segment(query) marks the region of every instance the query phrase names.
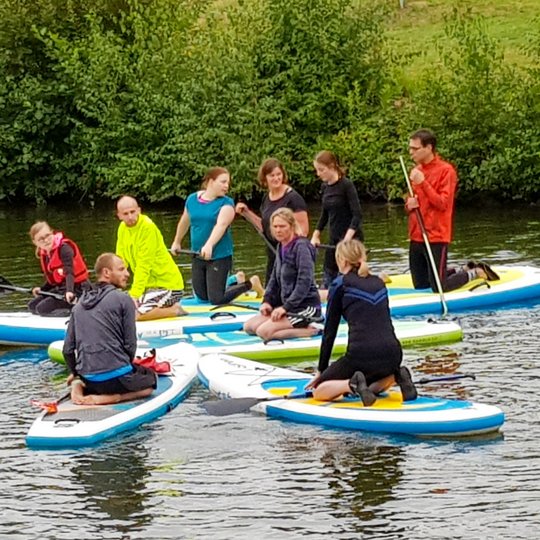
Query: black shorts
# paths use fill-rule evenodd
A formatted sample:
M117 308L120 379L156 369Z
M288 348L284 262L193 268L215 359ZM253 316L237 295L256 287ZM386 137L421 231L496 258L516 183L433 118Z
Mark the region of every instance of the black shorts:
M318 384L324 381L333 380L349 380L356 371L361 371L365 376L368 384L372 383L395 373L401 364L402 358L401 350L397 350L395 353L377 357L371 355L366 356L355 354L354 356L346 354L331 364L321 375Z
M289 313L287 316L289 321L294 328L304 328L308 327L312 323L322 323L324 320L321 314L321 308L311 307L311 306L299 311L294 313Z
M133 365L133 372L125 375L108 380L99 382L95 381L90 381L81 376L85 386L85 394L111 395L112 394L123 394L131 392L135 392L149 388L155 389L157 385L157 376L154 371L138 365Z

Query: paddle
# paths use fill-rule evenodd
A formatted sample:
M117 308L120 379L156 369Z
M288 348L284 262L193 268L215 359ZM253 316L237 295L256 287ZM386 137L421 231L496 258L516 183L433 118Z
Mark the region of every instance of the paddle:
M304 392L300 394L290 394L282 396L271 396L263 398L238 398L218 400L214 400L203 402L202 407L210 414L216 416L225 416L245 412L255 405L259 403L280 400L284 400L308 398L312 396L312 392Z
M313 397L311 391L295 394L290 394L282 396L270 396L262 398L252 398L248 397L206 401L202 403L203 408L210 414L216 416L225 416L245 412L254 406L260 403L279 400L300 399ZM477 379L474 374L458 374L436 377L424 377L413 384L426 384L443 381L452 381L465 378Z
M440 280L427 234L424 221L419 208L418 207L414 209L421 231L432 270L440 298L442 309L442 313L443 317L447 315L448 309L445 299L443 289ZM406 167L402 156L399 156L400 162L408 188L411 197L415 197Z
M254 306L246 305L238 303L233 302L229 302L231 303L217 305L210 308L210 311L214 311L218 309L220 309L224 307L235 307L253 311L259 311L259 308Z
M243 211L239 214L241 214L243 218L251 224L257 233L263 240L267 246L270 251L277 255L277 251L273 244L271 243L250 216L248 212Z
M12 291L32 294L32 289L13 285L12 283L3 276L0 276L0 289ZM47 291L40 291L40 295L53 297L57 299L64 300L64 296L58 293L51 292Z
M172 250L168 250L174 255L183 255L200 256L200 252L198 251L187 249L181 249L173 252Z
M65 401L71 397L71 390L70 390L55 401L46 402L38 400L32 399L30 400L30 404L35 407L37 407L47 412L47 414L55 414L58 410L58 406L61 402Z

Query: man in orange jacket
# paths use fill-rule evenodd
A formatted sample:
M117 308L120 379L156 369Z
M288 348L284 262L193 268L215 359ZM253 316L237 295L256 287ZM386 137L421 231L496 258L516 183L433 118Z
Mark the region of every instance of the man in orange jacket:
M430 245L438 275L444 291L449 291L460 287L475 278L488 279L483 267L475 266L462 270L447 270L447 260L448 248L452 238L454 203L458 180L454 166L440 158L436 151L436 136L426 128L417 131L410 137L409 152L416 165L409 174L414 195L406 197L405 208L409 215L408 226L410 243L409 256L409 263L414 289L430 288L437 293L437 286L422 233L422 229L415 209L419 209Z

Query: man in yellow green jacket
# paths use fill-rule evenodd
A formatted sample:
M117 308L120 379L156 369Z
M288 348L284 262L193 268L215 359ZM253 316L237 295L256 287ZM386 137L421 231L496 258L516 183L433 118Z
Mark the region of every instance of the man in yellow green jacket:
M121 257L131 272L133 277L129 294L132 298L137 309L137 320L148 320L187 314L181 307L179 302L183 294L184 284L180 271L165 244L161 232L149 217L143 214L135 198L128 196L122 196L117 203L117 216L121 222L119 226L117 235L116 254Z

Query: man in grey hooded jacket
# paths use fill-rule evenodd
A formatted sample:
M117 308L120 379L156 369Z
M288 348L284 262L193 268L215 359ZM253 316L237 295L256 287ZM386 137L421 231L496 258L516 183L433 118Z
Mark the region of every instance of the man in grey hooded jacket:
M151 394L156 385L156 374L150 370L132 363L136 351L137 341L135 319L136 315L133 301L120 290L126 287L129 275L123 260L112 253L104 253L96 259L95 270L98 282L85 292L73 309L64 344L63 352L66 363L71 373L66 381L72 386L71 397L73 403L91 405L115 403L145 397Z

